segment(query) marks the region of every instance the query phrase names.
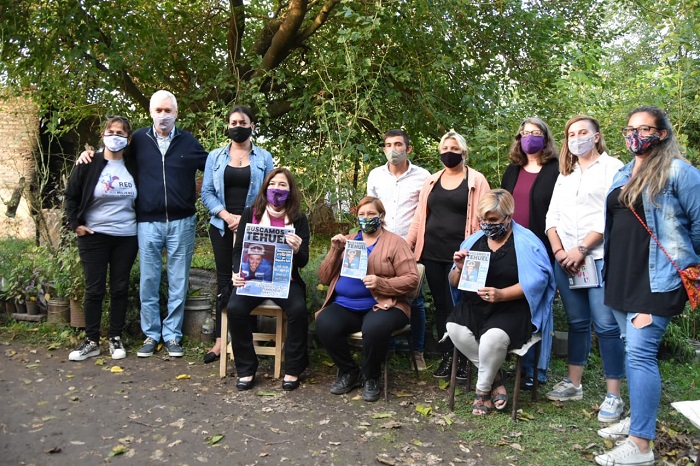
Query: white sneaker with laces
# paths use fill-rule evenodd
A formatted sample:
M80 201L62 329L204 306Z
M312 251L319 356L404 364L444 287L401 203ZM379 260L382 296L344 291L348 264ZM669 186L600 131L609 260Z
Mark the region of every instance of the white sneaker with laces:
M88 358L98 356L100 353L99 343L86 339L81 345L80 347L70 353L69 354L69 360L74 361L82 361Z
M619 422L608 427L601 429L597 431L598 435L603 438L610 439L614 441L624 439L629 435L631 419L628 417Z
M595 457L595 461L598 465L605 466L653 466L654 462L654 455L651 449L645 453L641 452L637 445L632 440L627 439L611 451Z
M572 382L569 378L566 378L554 386L552 391L548 392L546 396L549 400L556 401L575 401L582 400L583 394L582 384L578 387L574 386Z
M624 407L624 403L620 397L611 393L608 393L604 401L599 408L598 417L598 422L609 423L616 422L620 420Z
M109 349L112 359L117 360L126 358L126 352L119 336L115 337L109 338Z

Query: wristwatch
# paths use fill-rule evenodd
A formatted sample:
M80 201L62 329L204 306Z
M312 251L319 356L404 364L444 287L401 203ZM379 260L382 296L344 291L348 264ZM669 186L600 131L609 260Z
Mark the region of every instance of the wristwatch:
M578 247L578 251L584 255L587 255L590 249L582 245L579 245Z

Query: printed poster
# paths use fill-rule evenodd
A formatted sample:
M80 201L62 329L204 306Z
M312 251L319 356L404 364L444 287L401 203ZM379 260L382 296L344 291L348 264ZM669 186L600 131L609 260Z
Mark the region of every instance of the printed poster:
M285 234L295 232L293 228L270 227L252 224L247 224L244 234L240 269L240 273L246 282L244 286L237 288L236 294L269 298L288 298L291 277L293 250L285 241Z
M343 257L343 261L340 275L347 277L360 279L366 276L367 270L367 248L364 241L347 240Z
M470 251L464 261L464 266L461 273L458 288L461 290L475 292L484 287L490 262L490 252Z

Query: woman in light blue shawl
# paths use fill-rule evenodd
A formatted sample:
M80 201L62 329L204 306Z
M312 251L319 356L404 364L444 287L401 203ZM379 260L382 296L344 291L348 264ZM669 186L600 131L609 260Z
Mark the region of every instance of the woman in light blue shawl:
M496 189L484 194L477 207L481 230L467 238L460 246L460 250L454 253L454 266L449 276L455 306L448 320L447 332L455 346L478 367L478 377L472 414L479 415L487 414L494 408L501 410L507 406L507 395L503 386L503 375L500 370L509 349L519 348L530 339L533 333L545 334L552 332L552 304L555 292L554 276L545 246L533 233L512 220L514 205L513 197L506 190ZM489 253L488 271L483 285L476 292L459 290L458 286L463 265L472 251ZM538 362L538 368L547 368L552 347L543 347Z

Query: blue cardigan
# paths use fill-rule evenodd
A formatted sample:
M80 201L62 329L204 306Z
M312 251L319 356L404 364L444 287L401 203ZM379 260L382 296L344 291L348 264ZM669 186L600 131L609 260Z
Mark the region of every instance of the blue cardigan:
M226 226L223 220L218 215L225 207L224 171L230 159L230 142L229 144L211 151L207 157L202 186L201 200L211 215L210 223L216 227L222 236L225 234ZM245 202L245 207L250 207L261 188L266 175L274 168L272 156L269 152L253 144L250 159L251 179Z
M538 368L547 370L551 354L553 326L552 304L554 299L556 286L552 267L546 250L543 244L534 233L513 221L512 225L518 271L519 282L523 290L532 315L532 323L535 327L535 333L542 333L542 343ZM483 236L483 232L479 231L465 239L460 246L460 250L464 249L468 250ZM461 297L461 291L450 285L453 301L456 306L459 302Z

